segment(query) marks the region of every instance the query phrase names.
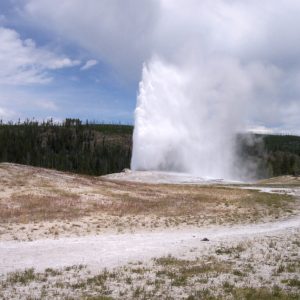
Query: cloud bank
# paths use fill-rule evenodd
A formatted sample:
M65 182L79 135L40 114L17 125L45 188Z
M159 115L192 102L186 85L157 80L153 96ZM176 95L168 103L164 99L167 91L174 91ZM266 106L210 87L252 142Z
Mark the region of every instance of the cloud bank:
M131 0L124 2L116 0L91 0L87 3L82 0L27 0L22 8L22 15L27 21L42 27L87 50L103 63L110 65L118 74L122 81L138 82L140 76L143 62L150 62L154 55L170 65L181 68L189 64L201 67L205 61L234 61L246 70L254 84L252 104L248 106L244 118L247 127L263 126L279 131L300 133L300 122L298 117L300 113L299 99L300 95L300 41L298 37L300 2L296 0L259 1L255 0L240 1L236 0L184 0Z
M0 84L13 85L42 84L50 82L52 80L51 75L49 75L47 71L60 69L75 66L80 64L80 61L71 59L67 57L54 54L53 52L43 48L38 48L33 40L29 39L22 40L19 34L14 30L3 27L0 27Z
M159 13L159 2L150 0L148 1L130 0L126 1L110 0L89 0L88 2L80 0L68 0L64 1L54 0L39 0L37 1L26 1L23 11L26 21L35 23L47 30L54 31L63 38L78 44L80 46L93 54L103 62L110 65L116 70L126 76L128 80L135 81L140 74L142 63L151 52L152 46L151 33L155 25L157 16Z

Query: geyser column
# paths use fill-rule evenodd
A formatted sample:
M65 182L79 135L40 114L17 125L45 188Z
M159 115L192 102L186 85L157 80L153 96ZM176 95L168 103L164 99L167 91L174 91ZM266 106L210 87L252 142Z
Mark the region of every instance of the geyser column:
M240 106L243 98L240 92L245 90L245 82L242 71L235 75L240 78L230 78L231 69L234 68L235 73L240 70L237 64L230 62L219 66L219 62L207 65L201 65L196 68L187 66L176 66L168 64L155 57L150 63L144 65L135 114L135 125L133 139L133 153L131 165L132 170L157 170L162 171L185 172L205 177L233 179L234 145L233 141L236 130L240 129Z

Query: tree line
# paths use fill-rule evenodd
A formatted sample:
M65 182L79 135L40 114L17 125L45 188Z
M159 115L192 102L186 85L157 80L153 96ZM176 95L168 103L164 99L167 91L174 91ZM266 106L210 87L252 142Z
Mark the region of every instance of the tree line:
M129 167L131 158L132 136L133 127L124 125L84 123L78 119L66 119L63 123L59 124L55 123L51 120L41 123L30 121L4 124L0 121L0 161L16 163L55 169L93 175L100 175L117 172Z
M30 120L24 121L4 123L0 120L0 162L10 162L54 169L92 175L101 175L118 172L130 167L132 148L132 141L133 125L108 124L84 123L78 119L67 119L59 124L50 120L40 123ZM285 135L259 135L239 134L237 138L237 162L240 167L246 169L252 166L253 177L263 178L284 175L300 175L300 137Z

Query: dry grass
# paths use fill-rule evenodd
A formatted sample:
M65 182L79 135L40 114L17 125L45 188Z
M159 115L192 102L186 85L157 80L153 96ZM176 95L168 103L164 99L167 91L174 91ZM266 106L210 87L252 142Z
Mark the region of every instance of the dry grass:
M79 177L76 184L69 184L68 188L71 192L66 191L61 188L43 187L34 192L30 191L32 187L28 185L29 193L25 190L21 193L12 193L10 197L0 202L0 217L3 222L31 222L43 220L56 220L75 219L92 214L108 214L116 216L137 215L149 215L161 217L201 217L210 218L217 217L228 221L232 218L241 219L249 215L258 219L262 215L279 214L280 210L290 208L293 202L292 197L283 195L267 194L244 190L221 187L153 185L126 183L111 183L97 179L91 189L79 182ZM84 192L80 192L80 184Z
M117 231L166 228L182 226L201 226L211 224L227 224L255 222L265 220L269 221L275 218L284 217L295 213L299 205L299 201L292 198L291 196L261 193L257 191L221 186L146 184L130 182L115 182L96 177L84 176L25 166L6 164L0 164L0 237L9 232L9 236L4 239L28 239L39 231L28 224L51 222L48 227L43 230L42 236L55 234L57 236L69 231L80 235L84 234L97 233L102 230L113 229ZM26 227L20 230L21 223ZM18 235L13 233L17 230ZM75 222L79 224L71 224Z
M88 266L79 265L58 269L48 268L43 271L31 269L10 273L0 277L0 298L7 299L122 299L208 299L212 300L221 299L241 300L246 299L280 299L284 300L293 299L299 299L299 248L298 243L299 231L288 236L285 232L284 235L269 237L261 237L255 240L239 241L224 241L222 253L218 253L219 244L210 244L207 249L193 247L193 251L183 257L170 255L157 258L147 262L136 261L124 266L111 269L90 270ZM293 270L286 267L282 269L281 266L294 265ZM242 254L236 257L236 251ZM281 271L277 272L280 267Z
M8 222L16 222L23 223L34 222L44 220L62 219L63 220L76 218L82 216L82 206L80 205L79 196L63 197L48 196L38 195L31 194L22 196L20 195L15 195L11 197L9 205L6 203L1 203L0 208L0 220Z

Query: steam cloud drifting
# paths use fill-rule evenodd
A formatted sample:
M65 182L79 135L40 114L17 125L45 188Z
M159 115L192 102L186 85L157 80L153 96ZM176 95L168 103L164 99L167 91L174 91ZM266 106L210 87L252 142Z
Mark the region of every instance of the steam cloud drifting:
M236 60L223 58L219 59L215 58L208 61L190 65L171 65L156 57L152 59L149 63L144 65L142 78L136 111L136 117L134 135L134 144L132 162L132 168L136 170L158 170L190 173L204 177L233 179L239 174L234 163L234 143L236 133L242 130L247 108L253 97L256 84L253 74L258 66L254 65L241 66Z
M164 1L165 6L172 10L176 21L173 25L177 28L180 36L174 36L174 28L168 27L171 37L177 41L172 43L174 49L163 49L144 65L135 115L135 126L133 142L132 170L159 170L191 173L199 176L214 178L235 179L245 174L247 170L242 170L235 164L235 134L244 130L247 124L246 119L256 114L255 107L267 108L268 104L275 104L278 97L278 89L283 74L275 57L269 56L270 61L262 57L246 57L250 48L261 45L261 41L254 39L252 27L260 26L264 33L267 24L256 24L255 16L245 10L247 5L241 6L235 1L216 1L213 5L204 0L198 7L194 1L194 11L185 10L180 11L179 6L168 1ZM188 22L191 26L190 31L182 32L178 26L179 20ZM202 18L203 22L196 22L195 16ZM192 27L193 19L199 28ZM210 34L203 34L206 29Z

